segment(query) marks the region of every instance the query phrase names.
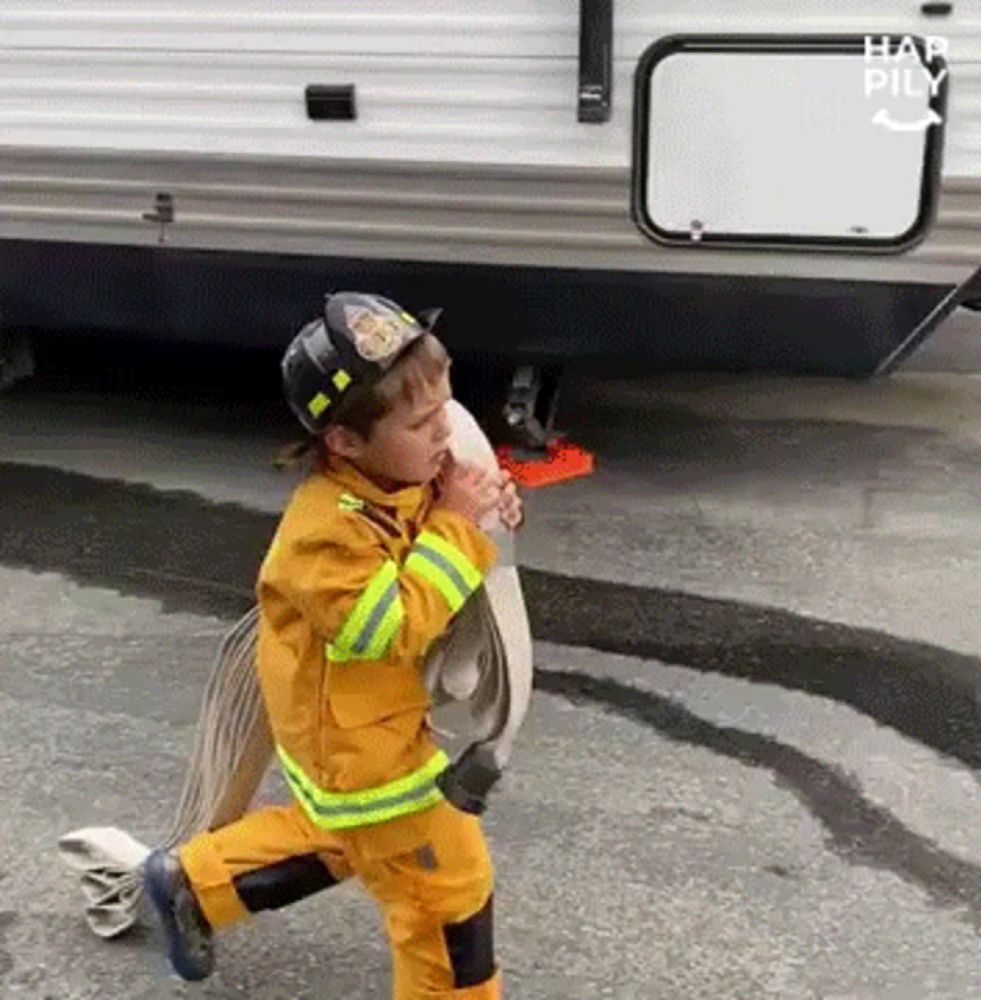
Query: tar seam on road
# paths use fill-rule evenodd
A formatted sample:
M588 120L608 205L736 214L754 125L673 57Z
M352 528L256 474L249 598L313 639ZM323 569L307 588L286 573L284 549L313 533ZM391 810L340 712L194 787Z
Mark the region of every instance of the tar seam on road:
M535 639L664 662L801 691L844 703L909 737L981 772L981 659L873 630L818 620L784 610L660 589L565 575L519 567ZM257 570L278 518L230 503L212 503L190 492L162 491L143 485L97 478L40 466L0 462L0 563L62 573L80 582L161 600L164 611L185 611L234 619L250 607Z
M828 831L827 846L847 862L890 871L908 883L926 891L936 905L946 908L964 907L975 930L981 934L981 868L939 848L932 841L913 832L884 809L868 801L850 776L770 737L708 722L669 699L614 680L574 672L535 668L535 688L577 703L588 703L643 724L671 740L702 747L752 767L770 769L779 784L787 788Z
M870 630L817 620L778 609L520 568L535 639L660 661L803 691L848 704L876 720L975 769L981 768L978 695L981 659ZM126 594L159 599L165 609L235 619L249 607L254 578L278 518L233 504L209 502L192 493L92 477L42 466L0 463L0 563L61 573L83 584L109 587ZM976 925L981 921L981 877L977 868L941 850L862 797L849 777L764 736L713 725L656 696L615 682L571 673L539 671L536 686L542 690L598 703L674 736L772 771L831 832L832 846L850 860L890 870L923 887L942 905L966 904Z

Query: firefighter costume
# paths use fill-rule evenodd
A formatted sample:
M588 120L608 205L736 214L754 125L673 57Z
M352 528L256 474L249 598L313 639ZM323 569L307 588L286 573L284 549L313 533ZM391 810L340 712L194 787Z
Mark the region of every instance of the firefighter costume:
M281 768L294 797L290 806L261 809L228 826L196 836L180 848L180 860L201 911L213 928L224 927L258 910L278 908L354 875L382 906L393 956L393 989L396 1000L431 998L490 1000L502 994L492 935L493 869L478 818L449 803L439 783L451 763L432 738L423 668L427 653L482 581L497 557L494 543L466 517L438 506L430 483L385 493L347 460L334 456L297 488L286 509L259 574L258 674ZM390 301L343 292L328 299L324 320L303 328L282 363L288 400L308 431L316 434L331 419L334 397L380 378L424 328Z

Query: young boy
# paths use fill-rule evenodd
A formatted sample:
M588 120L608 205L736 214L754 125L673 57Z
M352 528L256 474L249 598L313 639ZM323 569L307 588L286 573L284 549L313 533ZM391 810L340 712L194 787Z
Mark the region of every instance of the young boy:
M204 979L213 969L212 932L260 910L278 908L356 875L382 907L393 958L393 994L396 1000L490 1000L501 996L501 977L494 958L492 923L493 870L479 821L446 801L437 781L449 762L432 738L428 717L430 701L421 676L426 653L492 566L497 552L477 523L496 507L505 526L514 529L521 521L521 505L512 481L456 462L448 449L449 358L439 341L413 317L388 300L358 292L330 295L323 319L306 325L289 346L282 363L285 394L317 454L317 469L294 491L259 574L258 673L279 760L294 799L289 806L261 809L226 827L198 835L174 853L154 851L145 865L145 888L164 925L171 965L186 980Z

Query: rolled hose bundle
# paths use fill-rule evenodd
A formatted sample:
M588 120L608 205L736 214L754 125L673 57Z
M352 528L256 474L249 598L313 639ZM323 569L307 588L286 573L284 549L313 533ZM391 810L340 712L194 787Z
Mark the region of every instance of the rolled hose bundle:
M514 560L512 535L501 527L494 512L480 525L498 545L499 558L479 589L462 608L441 640L428 653L424 670L426 684L437 707L453 702L466 702L470 721L469 746L441 777L440 785L448 799L465 810L481 812L485 797L506 764L529 705L532 686L532 649L527 613ZM235 821L247 810L273 758L273 743L255 669L258 612L255 606L224 636L205 688L190 757L175 817L160 846L173 847L199 832ZM87 922L94 933L105 939L122 935L137 922L143 892L141 866L150 848L116 827L84 827L61 836L58 847L63 862L80 878ZM458 460L473 462L492 470L498 469L493 449L471 414L455 400L448 406L452 429L451 449Z

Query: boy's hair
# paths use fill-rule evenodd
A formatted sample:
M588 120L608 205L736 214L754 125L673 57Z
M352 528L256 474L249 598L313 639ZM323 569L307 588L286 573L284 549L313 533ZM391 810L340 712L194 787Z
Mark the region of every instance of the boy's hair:
M365 441L369 440L377 424L394 409L400 398L412 406L427 386L436 382L449 367L451 359L442 342L431 333L426 333L411 344L385 375L372 385L361 391L342 397L328 426L342 425ZM288 446L281 451L274 463L279 468L295 465L298 460L313 451L318 464L327 460L329 453L322 433L311 436L304 442Z

